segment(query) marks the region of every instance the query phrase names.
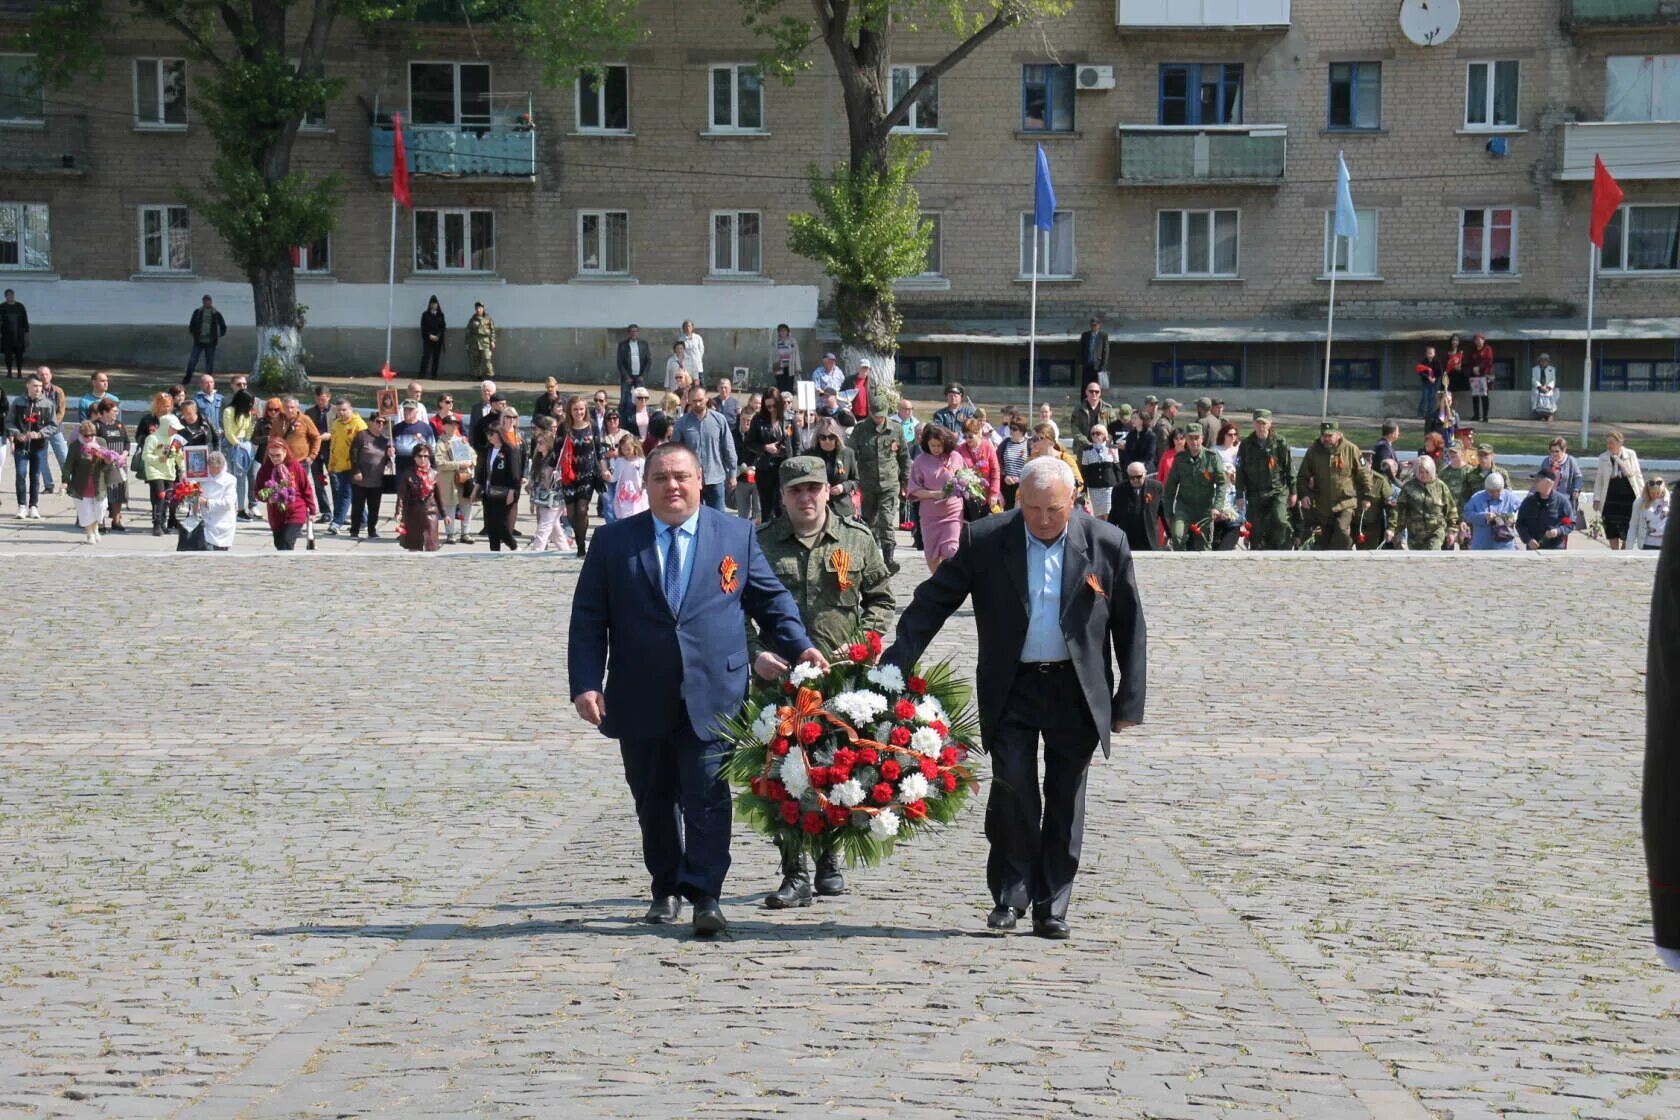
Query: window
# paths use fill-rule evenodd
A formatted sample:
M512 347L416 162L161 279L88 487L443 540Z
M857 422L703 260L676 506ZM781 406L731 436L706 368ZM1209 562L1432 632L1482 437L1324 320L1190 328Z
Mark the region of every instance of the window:
M627 275L629 271L628 258L628 215L626 211L579 211L579 273L585 275Z
M417 62L410 64L410 123L420 126L487 129L491 121L490 102L491 66L483 63Z
M731 64L710 67L711 101L710 126L712 131L764 131L763 92L762 76L757 64Z
M1512 275L1516 273L1517 223L1515 211L1507 208L1461 210L1459 272L1463 275Z
M305 111L300 124L300 129L304 131L323 131L327 130L326 114L327 110L327 102L325 97ZM295 72L300 64L298 59L294 58L291 61Z
M1033 212L1023 212L1020 216L1020 277L1029 279L1033 274L1033 254L1034 234L1038 241L1037 274L1039 278L1068 279L1073 277L1075 264L1074 241L1074 219L1072 211L1056 210L1053 215L1052 229L1048 231L1039 230L1034 224Z
M1028 64L1022 67L1022 132L1071 132L1074 128L1075 67L1071 65Z
M1619 209L1606 226L1599 267L1606 272L1680 272L1680 205L1629 205Z
M942 215L938 213L923 213L923 220L932 224L932 234L924 267L920 275L928 278L943 277L942 260Z
M629 131L628 112L628 65L610 65L602 67L600 74L581 72L577 80L577 129L586 132L625 132Z
M1243 117L1243 66L1239 64L1164 64L1160 67L1158 123L1162 125L1213 125L1242 123Z
M145 128L185 128L187 123L186 110L186 63L183 59L137 58L134 62L134 98L135 126Z
M1333 358L1330 362L1329 382L1331 389L1372 390L1380 388L1380 363L1372 359Z
M141 272L187 272L191 270L190 242L190 216L185 206L159 205L140 207Z
M1378 214L1375 209L1355 208L1359 236L1351 239L1334 237L1334 210L1325 211L1324 258L1324 275L1330 275L1332 251L1335 255L1335 272L1340 277L1374 277L1378 275L1377 264Z
M1595 388L1611 390L1654 392L1667 392L1680 391L1680 363L1669 359L1600 359L1595 380Z
M761 270L761 217L757 211L713 211L712 216L711 243L711 272L715 275L757 275Z
M1329 73L1329 100L1328 125L1329 129L1375 130L1381 127L1381 64L1377 62L1332 63Z
M1071 359L1039 358L1036 364L1036 375L1033 383L1038 386L1063 386L1070 387L1074 386L1075 364ZM1026 385L1029 363L1024 356L1019 362L1018 369L1019 384Z
M486 210L450 209L421 209L414 212L415 272L493 272L495 268L494 213Z
M916 357L900 355L896 359L895 375L900 384L939 385L943 383L942 358L936 356Z
M940 129L938 80L933 83L919 95L911 105L904 122L895 127L893 131L936 131ZM888 109L895 107L920 77L925 68L920 66L894 66L891 70L891 101Z
M300 273L313 274L325 274L331 270L329 239L325 237L307 245L292 247L291 254L294 270Z
M51 264L48 206L44 204L0 202L0 270L48 270Z
M1161 277L1233 277L1237 276L1239 212L1235 210L1171 210L1158 212L1157 275Z
M1152 364L1152 379L1155 386L1192 388L1225 389L1241 387L1241 364L1235 361L1187 359L1176 362L1158 361Z
M1492 390L1513 390L1517 388L1515 377L1515 359L1496 357L1493 366L1493 374L1491 386ZM1525 369L1523 387L1525 391L1529 388L1528 374Z
M1476 61L1467 64L1465 127L1470 129L1518 128L1519 63L1514 60L1504 61Z
M1606 60L1605 121L1680 121L1680 55L1612 56Z
M35 56L26 54L0 54L0 122L19 123L38 123L44 119L44 106L41 89L35 72L36 64Z

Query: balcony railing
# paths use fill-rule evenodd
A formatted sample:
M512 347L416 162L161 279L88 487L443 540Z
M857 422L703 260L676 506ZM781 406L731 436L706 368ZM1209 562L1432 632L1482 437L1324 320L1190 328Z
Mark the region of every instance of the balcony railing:
M1287 125L1277 124L1206 126L1119 125L1117 129L1118 161L1117 186L1257 184L1280 185L1286 169Z
M1680 0L1564 0L1564 23L1571 28L1587 30L1598 28L1608 29L1673 25L1680 25Z
M1619 180L1680 180L1680 122L1670 121L1646 122L1576 122L1559 125L1558 162L1553 178L1565 181L1590 181L1594 176L1594 156L1602 157L1608 170Z
M89 130L87 117L81 114L49 113L39 124L9 124L0 131L0 172L39 175L81 175L87 170L89 155Z
M426 124L414 125L405 119L403 127L406 161L411 174L418 176L534 181L537 175L537 135L528 95L497 95L495 101L506 105L514 97L523 98L523 108L493 109L481 121L452 126ZM390 177L393 162L394 132L388 117L376 107L375 122L370 131L371 169L376 177Z
M1171 29L1201 29L1282 30L1291 26L1290 0L1116 0L1116 25L1121 30Z

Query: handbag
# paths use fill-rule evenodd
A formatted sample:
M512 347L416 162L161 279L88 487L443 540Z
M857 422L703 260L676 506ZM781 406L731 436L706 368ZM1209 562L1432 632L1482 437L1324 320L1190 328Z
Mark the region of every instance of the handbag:
M470 469L466 468L460 468L455 471L455 481L457 486L464 487L470 486L472 482L472 473Z
M484 492L485 499L496 501L506 501L512 497L512 488L506 485L485 485Z

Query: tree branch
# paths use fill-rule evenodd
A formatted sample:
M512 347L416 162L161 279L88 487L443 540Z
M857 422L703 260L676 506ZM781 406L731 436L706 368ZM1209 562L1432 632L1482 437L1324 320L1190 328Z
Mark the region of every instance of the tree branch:
M209 61L219 68L225 68L226 62L201 35L183 20L176 16L166 16L163 21L178 31Z
M934 64L922 70L917 79L888 111L879 126L884 132L907 121L910 107L947 72L971 54L993 36L1019 23L1023 18L1021 10L1015 4L1004 4L994 17Z
M313 76L319 76L331 28L338 14L337 0L316 0L310 24L303 40L299 62L300 70Z

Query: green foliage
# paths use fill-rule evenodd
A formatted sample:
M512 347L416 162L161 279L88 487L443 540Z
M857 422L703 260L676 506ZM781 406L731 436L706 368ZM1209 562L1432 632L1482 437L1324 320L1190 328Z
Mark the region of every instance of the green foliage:
M638 0L477 0L494 7L500 14L497 27L512 44L541 65L544 84L561 89L574 82L580 69L589 69L601 59L622 55L647 36L636 12Z
M287 378L284 364L277 358L271 355L262 358L258 364L256 376L256 386L260 389L268 391L280 391L286 388Z

